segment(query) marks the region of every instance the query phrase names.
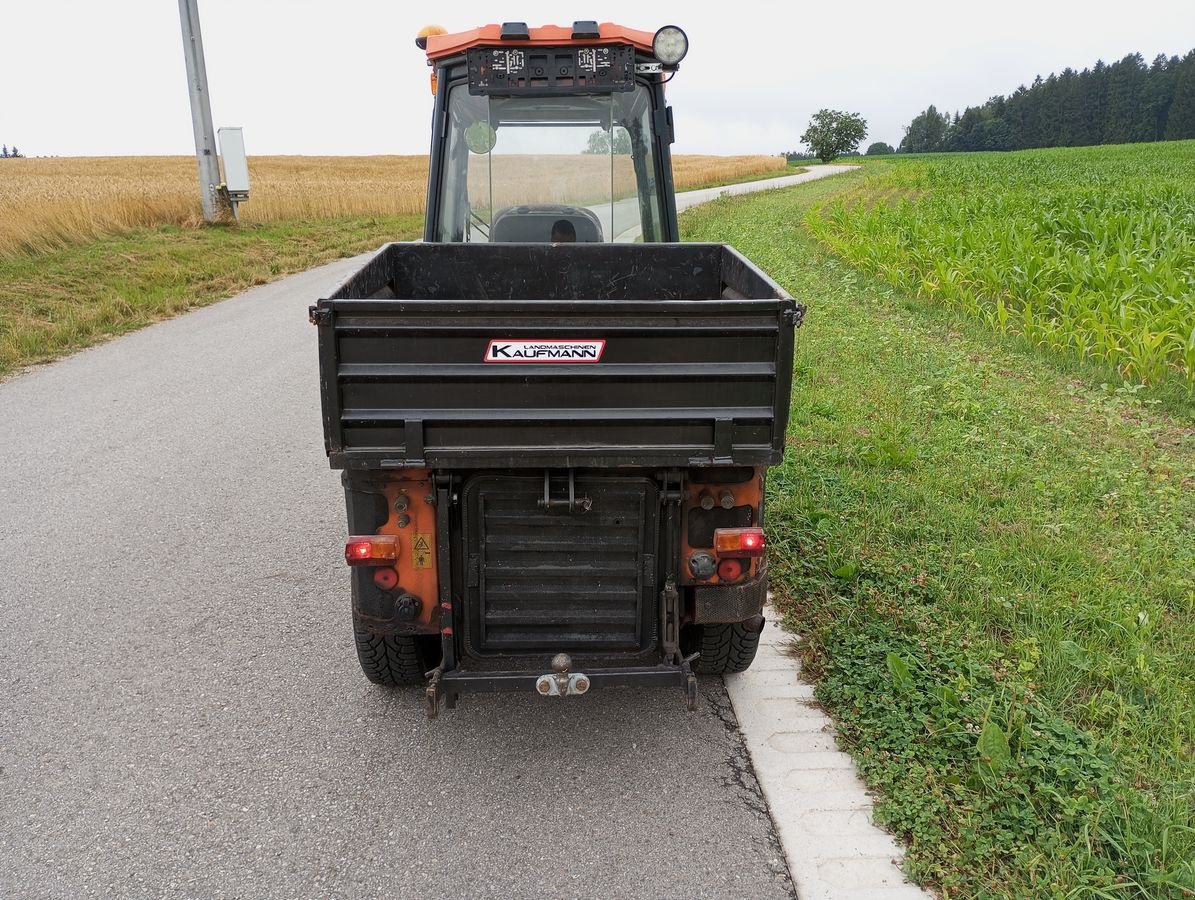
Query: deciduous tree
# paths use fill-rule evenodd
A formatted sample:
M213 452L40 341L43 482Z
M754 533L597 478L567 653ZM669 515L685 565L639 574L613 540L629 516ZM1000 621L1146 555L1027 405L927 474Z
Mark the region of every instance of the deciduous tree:
M840 155L855 150L867 134L867 122L858 114L823 108L812 116L808 127L800 139L824 162L831 162Z
M944 142L949 124L947 117L937 111L935 105L930 105L924 112L915 117L908 127L899 148L901 152L912 153L933 152L944 149Z
M611 142L610 133L604 130L596 130L589 135L587 146L583 153L602 155L611 153ZM632 151L629 133L621 128L615 131L613 139L613 153L617 155L630 155Z

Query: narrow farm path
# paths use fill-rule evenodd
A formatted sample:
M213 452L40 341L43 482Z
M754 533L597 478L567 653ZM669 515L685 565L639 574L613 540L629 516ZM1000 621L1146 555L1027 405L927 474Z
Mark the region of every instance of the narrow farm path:
M773 179L764 179L738 184L677 193L677 208L680 212L725 196L738 196L790 187L850 171L860 167L856 165L839 164L810 167L805 172Z

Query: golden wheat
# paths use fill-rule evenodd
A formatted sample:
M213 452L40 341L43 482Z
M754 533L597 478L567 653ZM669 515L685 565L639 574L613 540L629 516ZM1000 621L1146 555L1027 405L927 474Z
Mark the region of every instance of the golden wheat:
M11 159L0 162L0 255L40 252L106 234L159 225L196 226L200 221L196 165L191 157L139 157L77 158ZM250 158L251 200L240 208L243 221L253 223L352 216L421 214L425 205L427 156L313 157L269 156ZM786 168L783 157L751 156L680 156L673 158L677 188L753 176ZM555 160L553 170L583 179L603 158ZM631 171L624 164L615 173L616 191L625 195ZM522 198L546 201L567 196L575 188L565 185L558 194ZM537 183L555 182L534 166Z

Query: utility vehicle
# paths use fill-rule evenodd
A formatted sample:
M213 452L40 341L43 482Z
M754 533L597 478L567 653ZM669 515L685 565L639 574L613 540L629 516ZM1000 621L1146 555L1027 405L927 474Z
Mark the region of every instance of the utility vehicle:
M386 685L424 685L429 716L471 691L526 690L557 698L613 686L679 686L691 709L696 704L696 672L723 673L746 669L756 652L767 588L763 503L766 468L782 461L795 332L805 309L728 245L679 243L670 154L674 121L664 93L689 45L683 31L670 25L652 34L606 23L575 22L570 28L506 23L457 34L421 33L435 95L424 241L388 244L309 313L317 327L326 450L333 468L341 469L347 505L353 622L360 664L371 681Z

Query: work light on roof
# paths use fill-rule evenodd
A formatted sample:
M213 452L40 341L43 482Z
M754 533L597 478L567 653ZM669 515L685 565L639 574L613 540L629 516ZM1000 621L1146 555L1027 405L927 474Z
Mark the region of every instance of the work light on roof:
M658 61L666 66L676 66L686 56L689 44L687 36L683 30L677 26L669 25L661 28L656 32L653 41L653 51Z

